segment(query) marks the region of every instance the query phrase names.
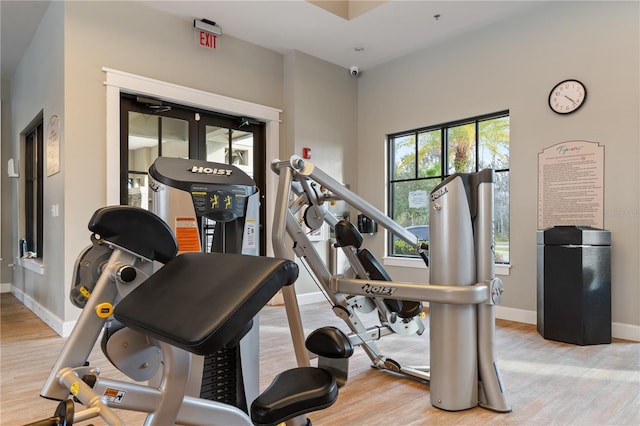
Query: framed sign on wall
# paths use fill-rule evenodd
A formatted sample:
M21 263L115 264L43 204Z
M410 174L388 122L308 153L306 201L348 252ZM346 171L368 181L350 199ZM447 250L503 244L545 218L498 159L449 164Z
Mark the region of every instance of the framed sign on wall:
M52 115L48 123L46 137L46 162L47 176L50 176L60 172L60 138L59 134L60 128L60 121L58 115Z
M592 142L576 140L559 143L544 149L538 156L538 229L545 229L552 226L571 225L589 226L602 229L604 224L604 147L596 142Z

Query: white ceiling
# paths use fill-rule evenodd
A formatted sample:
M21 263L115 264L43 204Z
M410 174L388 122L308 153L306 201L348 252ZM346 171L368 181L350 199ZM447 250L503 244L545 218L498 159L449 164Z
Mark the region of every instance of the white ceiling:
M297 50L346 68L357 65L361 71L442 41L527 11L541 1L445 1L391 0L355 18L347 20L303 0L275 1L271 0L255 1L240 0L230 1L177 1L139 0L143 4L181 17L191 23L194 18L212 20L222 28L223 34L219 42L224 44L224 36L229 35L282 53ZM16 1L0 0L2 79L8 78L12 75L48 5L49 1Z

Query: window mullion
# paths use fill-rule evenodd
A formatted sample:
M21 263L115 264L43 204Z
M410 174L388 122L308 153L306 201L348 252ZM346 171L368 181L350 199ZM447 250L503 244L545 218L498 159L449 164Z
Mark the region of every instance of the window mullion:
M419 144L418 140L419 140L418 136L418 132L414 132L414 148L415 152L414 165L414 179L417 179L419 175L418 166L419 168Z
M158 157L162 157L162 142L163 138L162 127L162 121L163 117L162 116L158 116L158 123L157 121L158 129L157 128L158 136Z
M34 209L34 155L35 143L33 134L26 137L25 150L25 238L27 242L27 250L33 251L34 247L34 229L33 227L35 218Z
M479 126L479 121L475 119L475 132L474 130L475 138L475 165L474 169L476 172L479 171L479 149L480 145Z
M232 164L233 158L233 131L230 127L228 130L228 164Z
M449 145L447 128L442 126L441 131L441 155L442 160L441 175L440 177L442 181L448 174L449 165L448 152L448 143Z
M43 176L44 164L44 138L43 125L39 124L36 130L36 140L37 144L36 151L37 158L36 163L37 167L35 172L37 181L36 186L37 201L36 202L36 257L41 258L43 257L43 236L44 228L43 224L44 210L44 186L43 184L44 180Z

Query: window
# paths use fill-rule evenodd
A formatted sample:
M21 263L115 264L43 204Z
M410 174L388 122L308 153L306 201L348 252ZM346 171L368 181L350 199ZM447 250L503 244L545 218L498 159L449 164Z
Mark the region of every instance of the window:
M389 162L388 190L389 198L389 215L402 226L415 234L421 239L428 239L429 212L425 194L429 194L443 179L452 174L463 172L474 172L487 168L495 169L496 182L494 196L494 215L495 253L496 263L509 263L509 115L507 110L501 112L449 123L392 134L388 136ZM389 254L393 256L417 256L416 251L398 238L390 238Z
M43 124L41 115L24 133L25 137L24 154L25 169L24 173L25 177L24 198L24 238L21 242L20 249L23 257L43 259L43 166L44 162L43 149Z

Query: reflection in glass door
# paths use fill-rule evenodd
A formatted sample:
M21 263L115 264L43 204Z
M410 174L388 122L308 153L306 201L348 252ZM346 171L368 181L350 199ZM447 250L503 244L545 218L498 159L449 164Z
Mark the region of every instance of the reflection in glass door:
M254 179L254 173L253 160L254 156L253 149L253 133L244 131L225 128L221 127L205 125L206 149L206 160L215 162L235 165Z
M255 180L254 175L254 158L253 133L245 131L212 125L204 124L205 144L205 160L218 163L231 164L237 167L246 173ZM206 247L210 247L213 240L215 229L215 221L207 218L203 218L202 228L205 236Z
M157 157L158 135L158 129L159 117L141 113L130 111L128 112L129 124L129 129L127 133L128 139L128 166L127 189L127 204L148 209L148 186L147 171L150 163Z
M121 102L121 203L149 209L149 191L148 170L158 156L198 159L227 164L233 164L253 178L261 193L260 214L260 229L264 230L263 221L266 216L265 193L266 169L264 124L244 117L234 117L189 108L152 99L122 94ZM206 237L203 246L210 247L216 222L205 219L200 225ZM263 230L260 234L261 254L265 254L266 240Z
M126 98L122 99L122 120L123 142L121 146L122 152L126 152L126 168L121 166L121 170L126 170L126 184L121 191L121 203L147 209L149 205L148 174L149 168L158 156L189 158L190 140L190 123L184 113L179 111L172 111L172 107L160 104L163 108L158 108L156 104L150 104L139 99Z

